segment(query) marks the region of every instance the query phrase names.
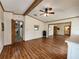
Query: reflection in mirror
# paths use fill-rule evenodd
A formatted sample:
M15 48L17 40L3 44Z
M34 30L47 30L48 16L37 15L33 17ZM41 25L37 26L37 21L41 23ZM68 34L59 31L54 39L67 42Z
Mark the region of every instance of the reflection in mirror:
M23 40L23 21L16 21L16 40L18 41Z

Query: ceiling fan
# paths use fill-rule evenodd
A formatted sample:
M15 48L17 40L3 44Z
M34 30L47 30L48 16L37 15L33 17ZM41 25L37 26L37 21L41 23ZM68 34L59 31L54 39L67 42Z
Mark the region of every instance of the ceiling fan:
M54 14L56 13L52 11L52 8L44 8L44 10L40 10L40 12L44 12L43 13L39 15L49 16L49 14Z

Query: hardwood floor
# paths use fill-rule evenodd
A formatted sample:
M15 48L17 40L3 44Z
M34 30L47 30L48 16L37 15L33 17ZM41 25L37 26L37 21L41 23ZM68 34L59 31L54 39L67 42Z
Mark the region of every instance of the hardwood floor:
M19 42L9 46L4 47L4 48L0 56L0 59L67 59L67 46L65 42L65 39L67 39L67 37L57 36L55 37L51 37L46 39L42 38L44 39L41 38L41 39L26 41L27 42L22 41L24 42Z

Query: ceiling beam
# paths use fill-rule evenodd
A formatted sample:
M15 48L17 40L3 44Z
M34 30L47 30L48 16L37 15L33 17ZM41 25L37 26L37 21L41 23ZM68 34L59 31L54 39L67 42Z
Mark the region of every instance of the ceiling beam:
M2 4L0 0L0 4L3 11L5 11L5 9L4 9Z
M37 5L43 1L44 0L35 0L32 4L28 9L28 11L27 9L23 15L26 15L30 13Z

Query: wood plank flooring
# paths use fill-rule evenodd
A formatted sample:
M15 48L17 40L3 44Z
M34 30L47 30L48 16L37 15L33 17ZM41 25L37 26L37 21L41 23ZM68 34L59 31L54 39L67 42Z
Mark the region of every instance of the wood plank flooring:
M0 59L67 59L67 46L65 42L65 38L66 40L67 38L63 36L57 36L55 37L51 37L46 39L42 38L28 41L24 42L23 40L23 42L19 42L9 46L4 47L4 48L0 56Z

